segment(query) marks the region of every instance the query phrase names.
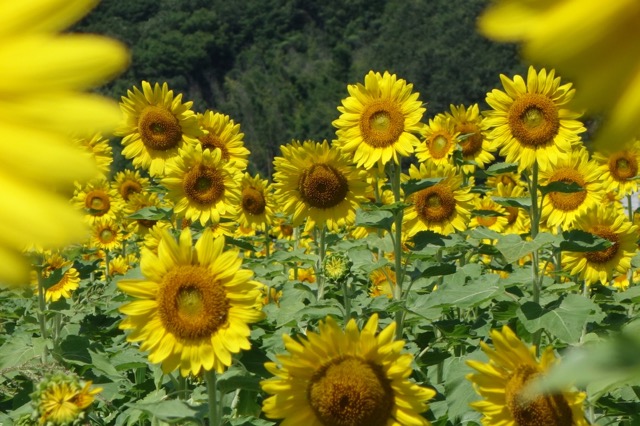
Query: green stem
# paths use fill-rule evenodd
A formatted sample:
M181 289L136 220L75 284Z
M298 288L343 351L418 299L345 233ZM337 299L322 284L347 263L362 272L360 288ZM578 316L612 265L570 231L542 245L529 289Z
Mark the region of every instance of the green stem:
M394 246L394 255L396 284L393 288L393 296L395 300L400 301L403 297L403 286L404 272L402 266L402 233L403 211L401 208L395 215L394 220L395 225L393 242ZM399 164L391 163L389 169L390 178L394 197L394 202L398 204L401 200L400 184L401 182L401 168ZM396 325L396 338L401 340L403 333L403 329L404 311L400 309L396 313L395 317Z
M46 308L45 291L42 274L42 270L40 268L37 272L38 276L38 298L39 308L37 314L38 319L42 338L45 340L45 344L43 348L42 358L42 363L45 364L47 363L48 353L48 347L46 343L48 336L48 332L46 324L46 316L45 314Z
M325 289L324 268L324 262L326 251L326 243L325 239L326 235L326 227L323 225L320 231L318 251L319 258L318 263L316 270L318 288L317 301L321 300L324 296Z
M219 426L221 423L221 419L220 417L221 411L218 410L217 391L217 380L216 371L210 370L205 372L205 378L207 385L208 396L209 410L209 426Z
M634 216L632 204L632 198L630 194L627 196L628 207L627 205L628 210L628 214L630 222L633 223L634 221Z
M265 225L265 237L264 241L265 245L265 259L268 259L270 256L270 244L271 240L269 234L269 224Z
M110 282L109 260L109 250L107 249L105 249L105 282L108 283Z
M538 198L538 164L536 160L532 167L532 176L530 184L531 208L531 238L535 239L539 232L540 212L540 208ZM539 265L539 253L537 249L532 252L532 301L538 305L540 300L541 287ZM537 330L532 336L533 344L536 348L538 353L541 339L541 330Z
M346 324L349 320L351 316L350 296L348 292L348 287L347 280L348 279L345 278L341 279L341 283L343 294L344 305L345 311L345 322Z

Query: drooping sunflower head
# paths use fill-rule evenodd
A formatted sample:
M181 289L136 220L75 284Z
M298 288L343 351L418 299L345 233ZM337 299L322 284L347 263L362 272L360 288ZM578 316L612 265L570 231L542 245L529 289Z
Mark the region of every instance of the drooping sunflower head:
M239 220L241 226L247 228L263 230L272 223L273 219L275 204L271 189L266 179L261 179L260 175L251 176L249 173L245 173L241 183L241 197Z
M538 72L530 66L526 81L517 74L513 80L504 75L500 76L505 92L495 89L487 95L486 100L492 109L485 112L485 121L488 131L487 136L495 148L500 148L500 154L506 157L507 162L518 163L520 171L527 169L537 162L542 170L556 164L561 157L567 155L571 150L573 145L579 141L579 134L586 130L578 119L582 115L565 108L573 97L575 91L570 83L561 85L561 77L555 77L555 71L542 69Z
M237 124L227 115L207 110L201 114L197 114L199 124L204 133L198 139L203 151L207 149L213 150L217 148L221 150L221 157L224 162L232 161L236 163L236 167L242 170L246 169L250 152L244 145L243 139L244 135L240 130L240 124Z
M330 147L326 140L321 143L306 141L300 146L282 146L283 157L275 157L274 187L284 213L292 216L292 225L297 226L307 219L305 230L311 229L316 225L321 227L325 225L333 231L355 222L355 211L361 202L365 201L366 179L364 172L355 168L345 156L335 147Z
M404 179L442 178L440 182L412 194L406 200L412 204L405 210L404 221L408 236L410 237L423 230L431 230L446 235L456 231L467 229L474 203L475 194L470 193L470 186L462 187L463 177L458 169L449 164L439 166L430 162L421 164L419 168L414 165L410 167L408 175L403 175Z
M484 415L482 421L484 425L495 425L542 426L546 425L567 426L588 426L581 407L586 395L581 392L567 391L556 394L544 394L536 396L528 393L527 386L535 378L544 374L555 361L555 356L552 348L548 348L543 353L539 362L535 356L535 347L529 347L516 337L509 327L505 326L500 330L493 330L489 333L493 343L493 348L482 341L481 348L490 359L487 363L473 360L466 363L478 372L470 374L466 378L472 382L477 393L485 399L470 404Z
M268 418L284 419L282 425L305 424L364 426L377 426L396 424L429 425L428 421L419 414L427 409L426 402L435 395L435 391L420 386L408 380L412 355L401 353L403 344L393 340L395 329L394 321L377 335L378 317L374 314L360 331L354 319L349 320L344 332L330 316L320 323L318 333L307 332L307 339L296 340L284 334L285 347L290 353L277 356L279 364L269 362L264 365L275 377L261 382L262 389L271 395L263 403L263 410Z
M430 119L428 125L423 128L422 132L423 142L416 147L416 156L420 162L430 161L438 165L446 164L451 162L451 157L457 145L457 139L459 134L455 129L452 120L444 114L438 114L432 119Z
M426 109L418 99L419 93L413 93L413 85L387 72L382 74L371 71L365 76L364 84L349 85L348 89L350 96L342 100L342 106L337 107L341 114L339 118L332 123L337 129L337 145L344 152L352 156L354 163L369 169L377 164L380 168L392 160L398 165L400 156L409 156L419 142L414 134L419 132L422 126L420 122Z
M606 151L596 151L593 156L594 160L599 164L599 173L602 177L604 186L611 191L617 191L619 198L638 191L638 180L636 179L640 173L640 140L636 139L629 143L623 145L617 149Z
M141 269L145 280L120 280L118 288L135 299L119 308L127 316L120 324L120 329L131 330L127 337L128 341L141 341L140 351L149 351L149 360L153 363L161 363L163 372L168 373L179 368L182 375L197 374L202 370L214 370L221 372L232 363L232 354L251 348L249 341L250 330L248 324L262 319L262 299L261 290L264 285L252 280L253 271L241 269L242 261L237 249L225 250L224 238L214 238L210 229L206 229L194 246L189 228L184 228L181 233L178 242L167 231L161 231L162 235L158 248L158 255L146 250L142 252Z
M476 103L467 108L465 105L450 105L450 112L444 113L450 119L453 124L455 132L459 133L458 144L462 152L463 160L476 164L464 164L462 167L464 174L472 174L476 166L484 169L487 164L495 160L494 156L491 152L493 148L485 136L483 117L480 113L478 104Z
M200 146L180 149L180 155L167 163L167 176L160 181L169 190L167 197L175 203L174 212L179 217L183 217L191 221L199 221L204 227L210 220L213 224L219 222L221 215L236 215L241 198L240 185L242 177L240 171L231 162L223 162L221 156L221 150L217 149L212 150L208 149L202 150Z
M109 143L109 140L103 137L101 133L96 133L89 137L77 137L73 139L74 143L84 149L90 156L98 171L96 178L107 178L110 171L110 166L113 161L112 149Z
M187 144L197 144L197 137L202 134L195 113L191 110L192 102L182 102L182 94L174 95L173 90L169 90L166 82L161 87L158 82L152 87L150 83L142 81L142 91L135 87L127 92L127 97L123 96L120 104L124 117L124 123L117 131L117 135L123 136L122 143L124 147L122 154L128 159L132 159L134 166L148 169L151 176L160 176L164 174L165 160L178 155L178 149L183 147Z
M579 187L581 190L574 192L550 191L543 200L542 213L541 219L552 229L559 226L565 229L570 228L578 216L585 213L592 208L600 204L602 197L602 189L599 170L597 164L589 159L589 155L586 149L580 147L571 151L568 156L564 156L559 159L555 167L539 171L539 185L548 185L558 182Z
M31 395L38 424L45 425L64 425L81 424L86 418L86 412L93 402L96 394L101 392L103 388L92 388L92 381L86 382L79 380L76 376L62 373L55 373L48 376L38 384L37 389Z
M562 266L564 270L584 280L588 284L600 282L606 285L613 277L614 272L625 274L631 268L631 260L637 249L636 241L638 228L630 222L627 216L614 209L598 207L587 212L576 219L575 228L588 232L609 241L612 245L599 251L585 252L564 252L562 258Z
M45 289L45 300L48 302L55 302L62 298L68 299L72 297L72 292L79 287L80 279L79 273L73 266L73 262L64 257L60 252L46 252L40 273L40 277L35 273L32 284L37 287L39 279L44 280L43 282Z
M369 294L373 297L385 296L390 299L393 298L394 290L396 283L396 274L390 267L386 266L381 268L376 269L369 274L369 280L371 284L369 291Z

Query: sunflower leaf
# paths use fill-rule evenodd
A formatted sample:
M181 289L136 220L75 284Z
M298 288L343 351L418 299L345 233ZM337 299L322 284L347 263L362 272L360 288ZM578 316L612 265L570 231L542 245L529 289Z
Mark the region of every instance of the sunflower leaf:
M506 215L504 214L494 210L484 210L480 209L478 210L472 210L471 213L473 216L490 217L503 217Z
M406 197L414 193L419 191L430 187L440 182L443 178L426 178L421 180L411 179L407 182L400 184L403 190Z
M528 210L531 206L531 199L528 197L492 197L493 201L503 206L508 207L515 207L524 209Z
M356 219L355 226L361 226L383 229L390 231L394 220L394 216L392 212L388 210L384 210L376 208L375 210L368 210L358 209L356 212Z
M541 185L538 187L542 194L546 195L552 192L569 193L574 193L584 191L584 187L575 182L570 182L554 181L556 182L551 182L547 185Z
M606 239L582 230L575 229L570 231L566 231L562 233L563 239L559 245L560 250L564 251L583 252L591 252L605 250L612 246L612 242Z
M500 162L502 163L497 163L492 165L485 170L485 174L489 176L493 176L505 173L518 172L518 164L512 163Z
M440 246L445 246L445 239L449 240L450 237L442 235L433 231L429 230L423 230L425 231L420 231L413 236L412 240L414 244L413 251L419 251L423 249L429 245Z
M173 209L169 208L163 208L155 206L151 206L149 207L145 207L126 217L130 219L155 220L171 220L173 213Z
M539 233L533 241L525 241L520 236L513 234L502 236L498 239L496 246L503 255L508 263L514 262L540 248L548 244L556 241L556 237L547 233Z

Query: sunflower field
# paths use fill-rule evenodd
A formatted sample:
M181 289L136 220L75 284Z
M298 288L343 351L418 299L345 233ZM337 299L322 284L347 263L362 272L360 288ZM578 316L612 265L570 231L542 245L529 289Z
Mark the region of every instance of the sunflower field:
M533 426L640 425L640 289L639 220L640 141L627 121L616 134L615 119L605 114L605 136L625 136L609 144L588 133L578 87L550 66L529 66L526 75L496 75L496 87L488 87L485 104L455 104L427 119L427 101L412 83L389 71L369 71L359 82L347 82L332 123L333 140L284 140L274 160L271 177L249 172L253 154L245 145L242 125L223 111L194 109L194 103L162 81L142 81L121 94L120 103L87 91L125 70L129 60L126 48L108 37L60 33L91 10L93 1L35 0L6 7L6 23L0 58L29 48L39 53L14 70L0 70L10 84L0 84L1 119L0 193L5 194L0 239L0 301L0 425L382 426ZM534 43L536 32L519 35L501 20L513 10L498 1L480 24L490 36ZM127 168L113 172L113 143L121 146ZM8 138L26 141L20 148L3 142ZM26 158L24 149L41 154Z

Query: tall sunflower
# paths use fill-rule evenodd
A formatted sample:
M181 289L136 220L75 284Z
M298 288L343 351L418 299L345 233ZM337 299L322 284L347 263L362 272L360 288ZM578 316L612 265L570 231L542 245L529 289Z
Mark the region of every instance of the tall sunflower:
M541 425L570 426L589 426L585 419L582 405L586 396L585 392L567 391L556 394L527 395L526 386L535 378L544 374L556 361L553 348L549 347L543 352L539 361L535 357L536 348L526 345L505 325L501 330L491 330L490 335L494 348L483 342L480 343L482 349L490 359L487 363L471 360L466 363L478 372L470 374L466 378L472 382L477 393L483 396L483 400L471 403L472 407L483 414L482 424L488 426L502 425L507 426Z
M240 191L241 173L233 164L223 162L221 156L221 150L217 149L212 150L208 149L202 150L200 146L192 147L188 146L180 150L180 155L168 162L166 169L166 177L160 182L169 190L167 197L175 202L174 213L179 217L183 217L191 221L199 221L203 226L209 222L218 223L221 215L236 215L241 197Z
M461 148L463 160L474 163L475 164L465 164L461 167L464 174L472 174L475 170L476 166L482 169L489 163L495 160L494 154L490 153L494 150L484 134L484 128L483 117L480 113L478 104L476 103L467 108L465 105L450 105L450 112L444 113L450 119L453 124L455 132L459 133L463 138L458 140L458 144Z
M640 169L640 140L634 139L634 140L615 149L607 149L594 152L593 158L599 165L599 173L602 178L604 187L609 191L615 191L620 198L638 191L638 180Z
M579 146L568 155L560 158L554 168L541 170L539 176L539 185L547 185L557 182L578 185L582 190L575 192L568 193L553 191L549 192L543 200L541 219L552 229L558 226L565 230L570 228L578 216L601 203L602 196L601 175L595 162L590 160L587 150Z
M409 156L420 142L414 134L419 133L422 127L421 119L426 110L419 99L419 93L412 93L413 85L385 71L383 75L371 71L365 76L364 84L348 85L348 91L350 96L342 100L342 106L337 107L341 116L331 124L336 128L337 141L334 143L344 152L351 155L358 167L363 166L368 170L377 164L380 168L392 160L399 165L399 156Z
M475 194L470 193L470 187L462 187L463 177L456 168L449 164L438 166L432 163L421 163L419 168L414 165L410 167L408 176L404 175L405 179L443 178L442 180L434 185L409 195L406 201L412 204L405 209L404 220L406 232L410 237L423 230L431 230L444 235L467 229L470 219L471 211L474 207Z
M430 119L428 125L424 127L421 134L425 141L417 146L415 152L419 161L423 162L430 161L437 165L441 165L451 163L451 157L457 145L457 138L460 132L456 132L454 125L450 118L443 114L438 114L432 119Z
M264 365L274 377L261 382L262 389L270 395L263 403L263 410L267 417L275 419L284 419L281 426L306 425L340 425L363 426L402 425L429 425L428 421L418 414L427 410L427 401L435 396L435 391L418 385L408 380L411 373L412 355L401 353L404 342L394 341L395 321L376 335L378 327L378 317L374 314L360 331L354 319L350 320L343 331L330 316L320 323L318 333L306 332L306 339L295 340L284 334L285 347L290 353L277 356L279 365L270 361Z
M248 173L245 173L241 182L241 200L238 221L241 227L251 228L255 230L265 230L273 221L274 211L275 205L269 184L266 179L261 179L259 174L252 176Z
M198 136L202 135L196 115L191 109L193 102L182 102L182 94L174 95L173 90L169 90L167 83L161 85L157 83L152 87L148 81L141 81L142 91L134 86L132 90L128 90L127 95L122 97L120 104L124 117L124 121L117 131L117 136L124 136L121 142L124 147L121 153L128 159L132 159L134 166L150 170L149 174L155 178L164 175L166 160L178 156L178 150L189 144L196 144Z
M285 214L292 215L293 226L299 226L307 217L306 230L312 229L316 224L320 227L324 225L333 230L355 223L355 211L361 202L365 201L366 179L364 172L356 169L344 155L334 147L330 147L326 140L321 143L306 141L300 146L281 146L283 157L275 157L274 189L282 204L282 209Z
M636 241L638 237L638 228L630 222L628 218L613 209L596 208L576 219L575 227L610 241L612 245L605 249L593 252L564 252L562 258L562 268L583 280L588 284L600 282L606 285L612 278L615 271L623 275L630 269L631 261L637 250Z
M81 240L86 232L80 214L70 206L65 196L53 191L53 187L63 190L72 189L74 180L91 179L97 171L88 156L73 143L70 134L90 134L97 131L110 131L118 124L119 114L116 104L106 98L84 92L113 78L127 66L129 59L126 48L116 41L94 35L63 32L91 11L97 2L90 0L25 0L14 2L3 2L0 6L0 60L3 65L0 70L0 188L0 195L4 201L0 206L0 223L5 224L0 235L0 284L26 283L29 267L21 252L26 245L33 244L54 248Z
M45 300L48 302L55 302L62 298L68 299L71 298L72 292L79 287L80 279L79 272L72 266L73 262L65 258L59 253L49 253L45 256L43 268L41 272L42 278L46 279L50 277L58 270L63 270L62 274L57 282L51 283L45 290ZM37 284L37 280L34 284Z
M203 114L197 113L198 122L200 126L206 133L198 137L202 150L208 149L213 150L217 148L221 150L221 157L224 162L234 162L236 168L243 170L247 168L250 152L244 145L243 139L244 135L240 130L240 124L237 124L227 115L207 110Z
M225 250L223 238L213 238L211 231L206 228L194 246L189 228L184 228L177 243L169 232L164 231L156 255L148 251L142 251L141 270L145 278L141 280L120 280L117 288L136 299L120 307L120 311L127 316L120 324L120 329L131 330L127 337L130 342L141 342L140 351L149 351L149 362L160 363L164 373L169 373L179 368L182 375L197 374L202 370L221 372L231 364L233 354L250 348L248 324L262 320L262 284L252 280L253 271L241 268L242 260L238 255L238 250Z
M576 97L576 104L591 111L604 113L605 117L602 128L596 133L596 147L603 148L609 146L619 147L625 141L640 133L640 122L636 119L640 114L640 66L638 21L640 23L640 3L635 0L619 0L611 2L572 0L544 1L512 0L498 0L479 20L481 31L496 41L523 42L523 53L531 62L549 64L573 80L580 89Z
M520 171L527 169L537 161L541 169L545 169L556 164L561 157L568 155L574 144L579 142L579 134L586 130L578 119L582 115L565 108L566 104L573 98L575 91L570 83L560 85L561 77L555 77L555 71L542 69L538 72L530 66L526 81L517 74L513 80L502 74L500 76L505 92L495 89L487 95L486 100L492 109L483 113L488 131L487 136L491 141L495 148L500 148L500 154L506 157L507 162L518 163Z

